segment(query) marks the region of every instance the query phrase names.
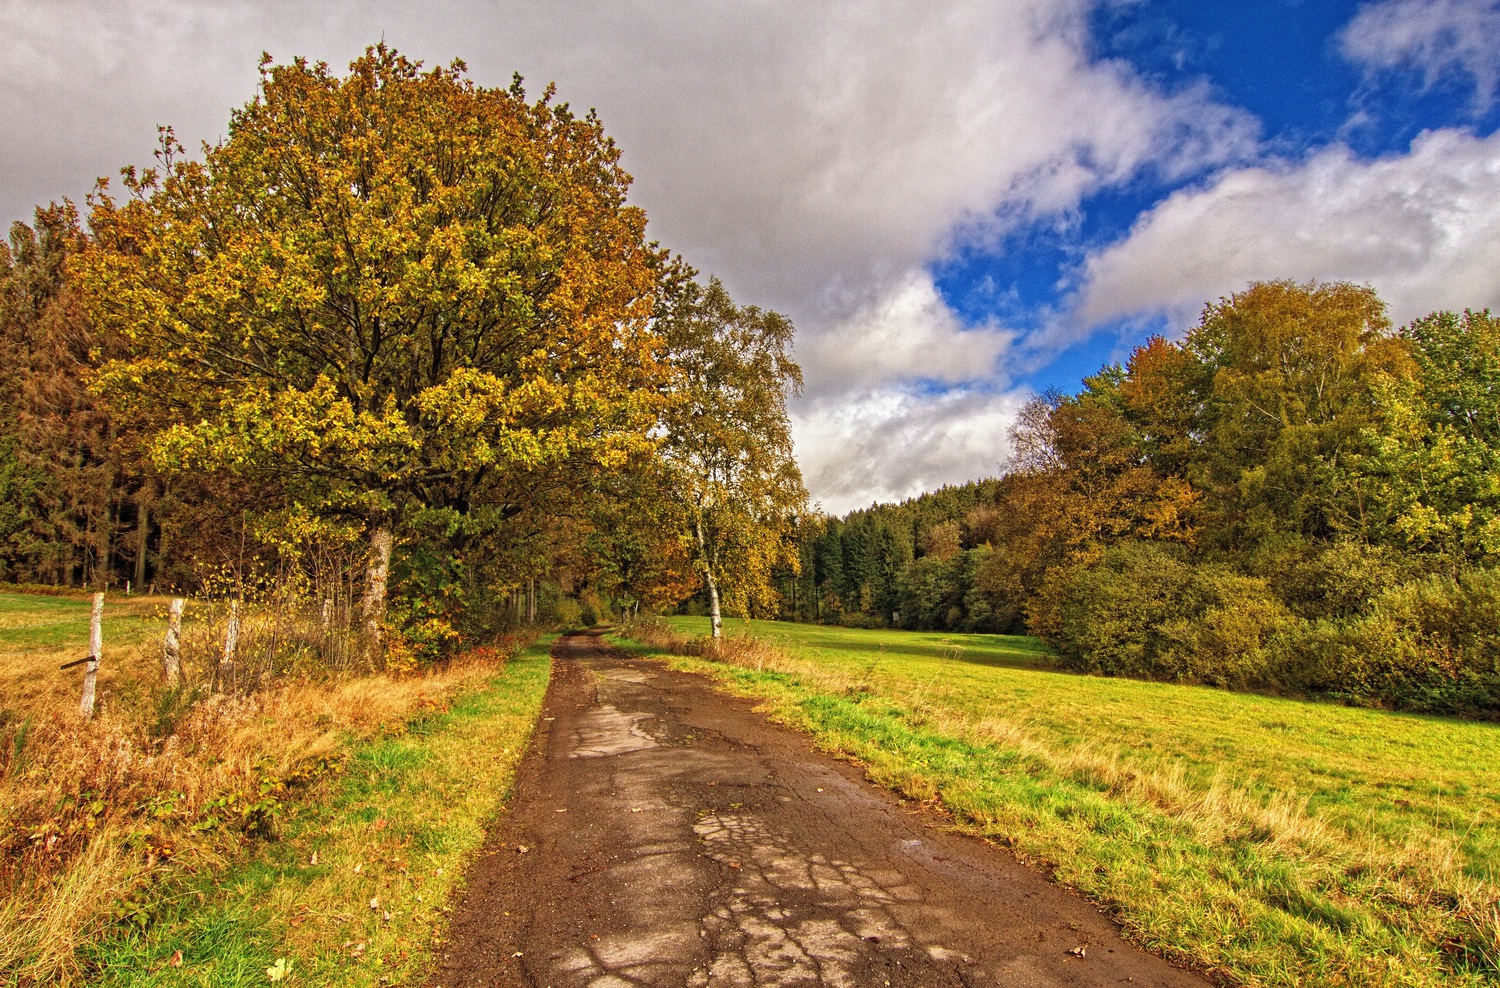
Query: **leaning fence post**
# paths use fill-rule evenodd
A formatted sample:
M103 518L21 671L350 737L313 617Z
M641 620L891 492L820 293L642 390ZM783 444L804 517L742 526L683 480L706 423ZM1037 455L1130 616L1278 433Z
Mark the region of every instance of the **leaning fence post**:
M166 683L170 688L179 685L181 675L180 668L180 634L182 617L185 603L184 598L173 598L169 605L168 622L163 651L163 669Z
M92 603L90 626L90 640L89 655L86 661L84 682L80 708L82 715L85 719L91 719L95 705L96 680L102 649L102 622L104 602L104 593L94 593Z

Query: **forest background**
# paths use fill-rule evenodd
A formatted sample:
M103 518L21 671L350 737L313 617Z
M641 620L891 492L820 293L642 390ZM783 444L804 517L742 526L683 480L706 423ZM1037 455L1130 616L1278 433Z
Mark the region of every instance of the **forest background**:
M1182 341L1155 339L1088 379L1080 394L1039 396L995 447L1015 450L1003 476L833 518L807 507L786 427L785 399L801 384L786 319L734 301L644 236L644 214L625 203L629 180L598 120L523 92L477 89L458 66L429 72L379 47L339 79L322 66L264 64L261 96L234 114L228 139L194 162L165 130L157 168L125 172L122 203L101 185L84 226L72 204L51 205L11 231L0 311L0 561L6 581L65 586L168 588L223 597L289 592L334 605L360 633L366 665L431 663L506 625L539 618L567 623L645 609L693 608L846 624L1039 634L1077 669L1478 714L1500 709L1497 627L1497 325L1488 312L1436 313L1397 330L1371 288L1345 284L1260 283L1213 304Z

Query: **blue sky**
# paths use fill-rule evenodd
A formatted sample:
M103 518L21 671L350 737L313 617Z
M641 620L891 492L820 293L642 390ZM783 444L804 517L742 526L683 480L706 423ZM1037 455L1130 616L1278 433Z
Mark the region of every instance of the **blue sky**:
M789 314L808 386L791 409L799 459L813 496L834 513L1003 470L1011 422L1025 401L1048 386L1067 390L1153 333L1182 334L1208 302L1265 278L1348 280L1374 285L1399 323L1435 309L1500 306L1500 0L755 0L511 0L503 5L475 0L0 0L0 129L16 138L0 144L0 220L25 219L34 205L65 196L81 201L96 178L149 160L158 124L171 124L190 147L222 139L230 109L254 96L260 52L345 64L378 39L431 64L463 58L477 84L504 87L516 71L579 107L594 107L621 146L653 236L726 284L736 298Z
M1339 36L1365 5L1351 0L1264 0L1252 3L1209 3L1186 0L1143 1L1095 6L1089 19L1092 57L1126 62L1136 74L1169 92L1207 84L1216 100L1244 109L1255 117L1266 154L1292 158L1339 143L1365 161L1404 152L1422 130L1459 126L1487 135L1500 124L1500 101L1483 105L1472 74L1455 65L1429 80L1419 65L1394 66L1372 73L1345 54ZM1085 198L1064 217L1051 217L1012 232L999 247L960 250L932 268L942 298L969 323L997 318L1012 326L1037 328L1055 308L1088 251L1124 238L1138 217L1184 183L1182 176L1172 181L1149 171ZM1016 380L1039 391L1053 388L1072 393L1085 376L1118 359L1148 333L1181 331L1165 313L1106 324L1088 338L1017 375ZM1287 277L1313 276L1288 270ZM1205 178L1191 174L1185 184Z

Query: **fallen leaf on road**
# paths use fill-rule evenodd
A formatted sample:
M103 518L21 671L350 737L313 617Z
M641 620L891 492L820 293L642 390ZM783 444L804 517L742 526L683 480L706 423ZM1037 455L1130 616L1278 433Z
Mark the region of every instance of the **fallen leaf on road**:
M1082 958L1086 956L1086 946L1082 945L1068 950L1068 954Z

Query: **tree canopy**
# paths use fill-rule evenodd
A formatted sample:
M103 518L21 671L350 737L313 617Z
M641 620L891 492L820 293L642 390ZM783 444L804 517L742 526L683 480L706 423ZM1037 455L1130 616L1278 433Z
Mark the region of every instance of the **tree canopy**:
M123 202L101 187L90 214L94 237L76 267L94 322L120 337L126 351L100 368L99 385L118 407L156 425L149 449L160 467L203 466L267 478L301 508L326 517L355 519L370 531L376 557L389 552L391 526L415 512L448 514L451 525L494 526L526 507L524 499L558 472L618 465L649 445L667 375L650 325L661 254L644 240L645 215L625 202L629 181L599 121L543 98L529 103L519 79L506 91L476 86L460 64L428 71L382 45L371 49L340 77L321 64L263 65L259 95L232 115L228 137L192 161L165 130L157 168L125 172Z

